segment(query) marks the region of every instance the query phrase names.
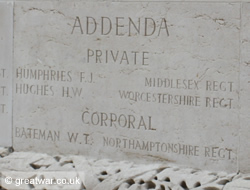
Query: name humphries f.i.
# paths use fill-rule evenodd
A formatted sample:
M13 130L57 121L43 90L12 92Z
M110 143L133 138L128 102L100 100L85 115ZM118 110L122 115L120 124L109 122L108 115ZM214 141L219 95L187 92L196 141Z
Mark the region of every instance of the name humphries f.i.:
M103 16L98 18L90 17L91 16L82 17L76 16L73 25L72 29L71 34L76 34L99 35L104 35L127 36L163 36L161 35L169 36L169 32L166 18L154 18L148 17L142 18L120 17L114 17L112 18Z

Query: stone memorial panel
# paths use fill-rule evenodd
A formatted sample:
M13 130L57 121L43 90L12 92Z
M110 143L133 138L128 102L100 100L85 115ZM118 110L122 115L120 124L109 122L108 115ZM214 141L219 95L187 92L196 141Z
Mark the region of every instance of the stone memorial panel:
M250 12L249 14L250 8L250 3L246 3L241 7L243 7L242 12L242 37L241 42L242 46L241 53L242 57L241 57L240 80L240 88L241 86L240 93L241 112L240 114L241 118L240 125L241 123L240 150L240 171L245 172L250 171L250 141L249 143L250 136L250 132L249 134L250 128L250 83L250 19Z
M15 150L71 154L82 154L98 158L131 159L143 161L164 161L207 169L233 171L237 170L239 138L239 101L240 41L241 5L237 3L213 3L143 2L130 3L122 2L23 2L15 2L14 83L14 104L13 133Z
M0 2L0 132L0 146L12 146L12 46L13 28L12 30L13 24L13 3Z

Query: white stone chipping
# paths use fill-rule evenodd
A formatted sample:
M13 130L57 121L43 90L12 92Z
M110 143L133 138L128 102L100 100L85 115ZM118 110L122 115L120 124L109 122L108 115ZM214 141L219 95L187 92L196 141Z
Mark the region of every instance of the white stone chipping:
M18 152L10 153L9 149L4 148L0 148L0 190L29 190L33 189L54 190L58 189L85 190L145 190L149 189L154 190L250 190L250 174L233 173L231 174L224 172L215 172L181 167L172 165L154 164L138 164L127 161L120 161L118 162L106 159L90 159L83 156L69 155L65 156L59 155L50 155L38 153L24 152ZM69 181L75 179L79 179L76 184L67 185L55 184L44 184L46 179L64 179ZM16 184L22 179L36 179L41 180L36 184L24 184ZM11 178L12 184L7 184L5 180Z

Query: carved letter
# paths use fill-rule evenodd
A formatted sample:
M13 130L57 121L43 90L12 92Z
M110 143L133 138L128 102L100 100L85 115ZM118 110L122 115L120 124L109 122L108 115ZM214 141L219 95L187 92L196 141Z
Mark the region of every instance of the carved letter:
M169 33L167 25L166 20L164 17L161 22L161 24L159 29L158 36L159 36L162 29L165 29L168 37L169 35Z
M75 27L79 27L81 31L81 34L83 34L83 30L81 25L80 18L78 17L76 17L75 21L71 34L73 34ZM77 24L78 21L78 26Z
M104 35L108 35L111 31L112 27L112 23L110 19L107 17L101 17L101 34ZM110 24L109 25L108 32L107 30L105 34L104 30L104 19L109 22L106 22Z
M86 30L87 30L86 33L90 35L94 33L95 33L97 25L97 24L94 18L92 17L87 17ZM89 32L89 26L90 24L89 19L92 19L94 26L94 28L92 32Z
M156 27L155 21L151 18L145 18L145 36L152 36L154 34ZM150 24L148 24L148 20L151 20L152 23L151 24L153 24L153 29L151 33L149 35L148 31L148 27Z

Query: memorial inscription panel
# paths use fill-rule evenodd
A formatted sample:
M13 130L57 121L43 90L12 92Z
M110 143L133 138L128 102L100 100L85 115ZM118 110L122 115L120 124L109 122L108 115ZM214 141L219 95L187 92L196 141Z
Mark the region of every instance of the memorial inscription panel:
M40 151L51 153L80 154L96 157L106 157L114 159L123 159L158 160L208 169L232 171L237 171L237 154L239 142L239 94L240 10L240 4L228 3L150 3L88 2L16 2L15 6L14 97L14 119L13 134L15 150Z
M13 3L0 2L0 132L0 146L12 146L12 41L13 11Z

